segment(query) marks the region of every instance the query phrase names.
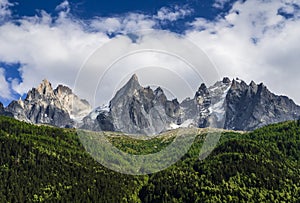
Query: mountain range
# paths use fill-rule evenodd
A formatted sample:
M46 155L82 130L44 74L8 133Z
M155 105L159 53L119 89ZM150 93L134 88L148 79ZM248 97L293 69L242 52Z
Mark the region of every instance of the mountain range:
M133 134L144 134L151 135L160 133L164 131L176 128L192 126L202 128L209 127L248 131L256 129L269 124L290 120L295 120L300 118L300 106L296 105L292 100L285 96L278 96L269 91L263 83L257 84L253 81L248 85L243 80L235 79L231 80L226 77L209 87L202 83L192 98L188 98L180 102L176 99L170 100L169 101L162 88L153 89L149 87L142 87L139 82L137 75L133 75L130 79L114 96L107 107L98 107L93 110L89 103L75 95L69 87L60 85L54 90L49 80L43 80L39 86L28 91L26 98L11 102L6 108L0 102L0 115L10 116L20 120L35 124L46 124L61 127L71 127L80 128L97 131L116 131Z

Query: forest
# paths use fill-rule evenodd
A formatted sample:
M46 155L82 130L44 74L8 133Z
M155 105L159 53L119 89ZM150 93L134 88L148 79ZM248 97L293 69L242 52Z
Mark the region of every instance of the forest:
M199 153L205 137L204 132L197 135L187 154L175 164L162 171L147 175L127 175L113 171L103 166L92 158L82 144L75 129L65 129L48 126L37 126L6 117L0 117L0 202L135 202L273 202L300 202L300 121L291 121L270 125L251 132L244 133L224 131L217 146L207 158L199 161ZM165 137L161 136L150 140L139 140L116 134L107 137L115 147L132 154L147 154L159 151L167 146L175 138L171 136Z

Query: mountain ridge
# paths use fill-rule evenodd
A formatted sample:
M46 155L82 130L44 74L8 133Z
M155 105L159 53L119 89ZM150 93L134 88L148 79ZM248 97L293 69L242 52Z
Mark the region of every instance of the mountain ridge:
M28 93L24 100L13 101L5 108L0 102L0 115L5 115L14 117L17 119L32 123L40 123L53 125L59 127L73 127L99 131L117 131L125 133L154 135L170 129L193 126L203 128L208 127L238 130L252 130L270 124L290 120L297 120L300 116L300 107L287 97L273 94L263 83L257 84L253 81L248 84L238 78L231 80L227 77L225 77L208 88L203 82L195 93L193 98L188 98L179 103L177 99L169 100L160 86L155 89L148 87L142 87L139 82L137 75L135 73L122 88L120 88L111 100L108 107L102 108L99 107L92 111L91 107L87 101L76 96L69 87L63 85L59 85L54 89L49 81L45 79L37 88L32 88Z
M71 89L65 86L60 85L55 89L53 89L51 84L48 80L44 79L41 84L39 84L37 88L33 88L29 90L25 99L23 100L12 101L5 109L13 114L13 117L19 120L24 121L31 123L38 124L46 124L53 125L59 127L73 127L77 125L72 118L76 118L78 111L91 108L87 102L80 99L75 95L73 94ZM72 104L81 104L85 107L81 107L81 109Z

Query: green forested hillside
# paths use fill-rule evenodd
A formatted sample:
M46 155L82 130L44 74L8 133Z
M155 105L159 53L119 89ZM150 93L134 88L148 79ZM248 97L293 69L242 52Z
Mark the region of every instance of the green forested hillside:
M142 202L300 202L300 122L287 122L268 126L249 133L242 134L224 131L219 144L207 159L199 161L198 156L203 140L203 135L198 136L188 153L179 162L165 170L154 174L141 176L124 175L105 168L95 161L86 153L77 136L75 130L32 125L9 118L0 116L0 202ZM113 136L109 138L115 146L134 154L147 154L158 150L164 147L171 141L173 137L152 139L151 141L139 141L124 137Z

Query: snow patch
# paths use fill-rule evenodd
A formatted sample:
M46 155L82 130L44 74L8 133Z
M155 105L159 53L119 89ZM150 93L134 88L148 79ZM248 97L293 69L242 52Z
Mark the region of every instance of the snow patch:
M94 120L96 119L98 115L102 112L109 112L110 110L108 105L104 105L100 106L94 109L89 115L90 118Z
M175 129L182 128L186 128L190 127L194 125L194 121L193 119L189 119L185 121L180 125L178 125L174 123L171 123L168 129Z
M241 83L243 81L238 78L236 78L236 82Z
M220 99L217 103L213 104L209 107L209 111L210 113L215 115L217 116L217 120L220 121L224 118L225 112L224 105L226 96L230 88L230 87L231 86L227 87L221 96Z

